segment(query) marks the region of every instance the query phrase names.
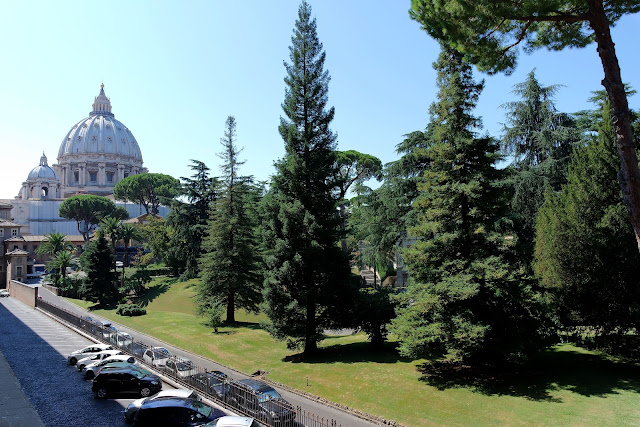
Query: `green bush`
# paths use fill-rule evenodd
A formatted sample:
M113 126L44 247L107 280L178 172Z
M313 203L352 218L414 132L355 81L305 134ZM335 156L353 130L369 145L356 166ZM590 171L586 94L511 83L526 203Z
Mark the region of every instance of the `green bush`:
M146 309L138 304L119 304L115 313L124 316L138 316L146 314Z

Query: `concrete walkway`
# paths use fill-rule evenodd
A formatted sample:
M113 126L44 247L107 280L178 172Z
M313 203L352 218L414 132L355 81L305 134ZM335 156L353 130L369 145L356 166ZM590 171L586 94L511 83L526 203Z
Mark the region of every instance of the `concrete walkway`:
M366 281L367 285L372 286L374 286L374 277L375 279L376 286L380 286L381 284L380 276L376 273L374 276L374 270L368 266L365 266L361 269L360 273L361 277Z
M43 423L35 410L24 393L22 387L2 352L0 350L0 426L5 427L44 427Z

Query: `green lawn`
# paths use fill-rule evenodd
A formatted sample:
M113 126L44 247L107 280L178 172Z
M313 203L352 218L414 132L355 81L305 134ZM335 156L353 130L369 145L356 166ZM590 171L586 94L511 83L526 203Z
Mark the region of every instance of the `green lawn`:
M114 310L95 310L100 315L247 373L261 369L269 372L268 378L363 411L408 425L514 425L613 426L640 425L640 371L637 367L614 363L594 353L569 345L562 345L546 352L518 374L491 373L475 374L459 372L455 375L422 375L423 360L407 360L398 356L392 343L381 353L370 350L365 335L331 337L322 342L322 350L317 359L303 361L283 343L273 340L258 324L262 317L241 312L236 313L239 324L233 327L223 327L218 334L213 333L193 311L194 281L174 283L165 279L152 282L145 316L129 318L116 315ZM71 301L86 308L91 304L78 300Z

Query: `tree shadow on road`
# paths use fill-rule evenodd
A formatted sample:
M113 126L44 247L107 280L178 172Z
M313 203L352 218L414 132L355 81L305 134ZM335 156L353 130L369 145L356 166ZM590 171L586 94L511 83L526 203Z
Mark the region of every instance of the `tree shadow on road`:
M441 390L453 388L466 388L485 395L512 396L538 401L561 403L561 399L554 397L553 391L568 390L583 396L592 396L605 397L623 390L640 393L640 367L631 364L617 363L597 354L587 353L576 347L560 347L545 351L526 364L508 367L492 366L473 367L466 365L447 363L428 363L418 366L419 371L423 374L422 381Z

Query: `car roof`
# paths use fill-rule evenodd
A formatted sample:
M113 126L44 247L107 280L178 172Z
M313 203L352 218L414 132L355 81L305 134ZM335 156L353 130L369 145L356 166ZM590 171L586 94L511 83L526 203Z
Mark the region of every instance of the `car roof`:
M183 389L170 389L168 390L163 390L153 396L154 399L168 397L176 397L187 398L191 396L195 393L193 390Z
M273 390L273 387L261 381L250 378L246 379L242 379L238 381L238 383L243 384L258 392L263 392L271 390Z
M216 427L250 427L254 420L253 418L236 416L224 416L217 419L213 421L216 422Z
M170 407L192 407L193 399L191 398L176 397L166 396L168 397L163 397L151 399L146 401L142 404L141 409L151 408Z

